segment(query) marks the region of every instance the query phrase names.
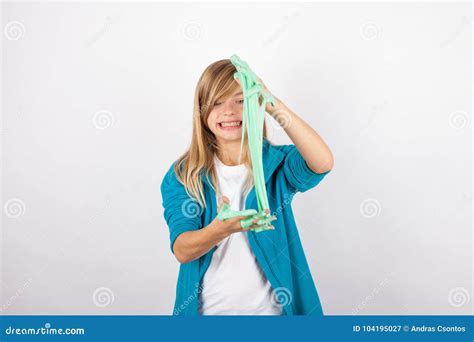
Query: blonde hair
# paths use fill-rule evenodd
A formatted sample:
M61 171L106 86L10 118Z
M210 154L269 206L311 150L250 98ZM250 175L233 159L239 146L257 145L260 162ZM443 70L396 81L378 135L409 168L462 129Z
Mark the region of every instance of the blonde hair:
M174 168L177 178L184 186L188 195L194 199L200 204L202 208L206 207L205 197L203 187L202 177L206 177L210 179L210 183L214 190L219 194L215 169L214 164L214 157L219 148L215 136L209 128L207 124L208 117L213 108L213 104L219 99L231 95L234 90L240 87L234 77L236 69L229 59L224 59L215 62L208 66L200 77L195 90L193 114L193 127L191 143L189 148L176 162ZM247 141L247 133L242 131L244 135L244 142L241 160L250 172L245 187L248 190L253 183L252 168ZM266 127L264 123L263 132L263 136L266 140Z

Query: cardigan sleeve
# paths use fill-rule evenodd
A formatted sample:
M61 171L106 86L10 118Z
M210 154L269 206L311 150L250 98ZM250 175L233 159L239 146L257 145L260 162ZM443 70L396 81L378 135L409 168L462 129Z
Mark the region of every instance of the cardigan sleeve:
M296 147L295 145L283 145L279 147L286 154L283 167L285 176L289 184L297 191L304 192L318 185L321 181L331 170L329 170L323 173L317 173L310 169L303 157Z
M201 228L201 217L203 210L197 201L190 197L185 190L184 185L179 182L174 171L174 163L165 176L160 187L162 198L162 203L164 210L164 217L168 227L170 236L170 247L172 252L174 253L173 246L176 239L182 232L197 230Z

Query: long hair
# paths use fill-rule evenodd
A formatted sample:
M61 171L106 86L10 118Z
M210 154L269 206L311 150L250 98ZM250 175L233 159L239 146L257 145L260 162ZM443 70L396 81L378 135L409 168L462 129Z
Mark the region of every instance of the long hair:
M206 204L202 179L203 176L208 178L213 189L219 194L215 168L214 165L214 157L219 148L215 136L209 128L207 124L208 117L213 108L213 105L219 98L228 96L240 87L234 77L236 69L229 59L224 59L215 62L208 66L200 77L197 84L195 92L193 110L193 126L191 143L189 149L176 161L174 169L178 179L184 186L188 195L194 199L205 209ZM241 162L247 167L249 176L244 189L249 189L253 183L252 168L248 145L246 132L241 131L244 136L244 142ZM265 140L267 136L265 123L262 131Z

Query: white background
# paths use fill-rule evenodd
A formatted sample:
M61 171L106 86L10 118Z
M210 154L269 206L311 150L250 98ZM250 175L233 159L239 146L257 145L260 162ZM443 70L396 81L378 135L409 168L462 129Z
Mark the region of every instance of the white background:
M316 189L295 197L294 208L300 233L325 314L470 314L472 310L472 204L471 127L472 13L469 3L315 3L311 4L71 3L2 3L2 246L2 314L172 314L178 265L170 251L168 231L163 218L159 186L164 173L190 142L193 95L198 78L208 64L236 53L250 64L273 92L321 134L335 155L335 168ZM274 143L290 143L284 132L269 121L270 137Z

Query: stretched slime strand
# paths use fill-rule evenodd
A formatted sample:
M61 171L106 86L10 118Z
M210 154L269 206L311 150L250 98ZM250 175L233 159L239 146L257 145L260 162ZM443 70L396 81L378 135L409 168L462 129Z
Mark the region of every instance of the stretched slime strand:
M268 199L265 185L265 181L263 169L263 129L266 103L270 103L275 107L275 99L263 89L263 85L258 81L258 77L249 67L247 63L240 59L237 55L232 55L231 60L237 70L233 77L239 80L242 87L244 102L242 126L242 135L239 159L239 163L242 155L245 133L247 134L250 156L252 164L252 170L257 202L258 210L251 209L240 211L233 211L228 203L224 203L218 215L219 220L224 220L238 216L246 216L240 222L241 226L246 229L253 225L253 221L257 220L258 228L252 228L256 232L260 232L265 230L272 229L271 222L277 218L266 213L266 209L269 209ZM261 97L262 103L258 104Z
M260 219L259 223L262 222L262 226L253 230L257 232L270 229L269 224L271 216L262 214L269 206L265 183L263 168L263 129L265 114L265 108L267 103L271 103L275 107L275 101L274 97L264 90L256 75L250 68L247 63L234 54L231 58L231 61L238 71L234 74L234 78L239 80L242 88L244 100L241 147L240 150L239 160L241 160L244 141L245 132L247 133L248 143L252 166L252 170L257 203ZM262 103L258 104L261 97Z

